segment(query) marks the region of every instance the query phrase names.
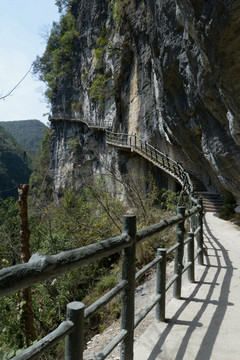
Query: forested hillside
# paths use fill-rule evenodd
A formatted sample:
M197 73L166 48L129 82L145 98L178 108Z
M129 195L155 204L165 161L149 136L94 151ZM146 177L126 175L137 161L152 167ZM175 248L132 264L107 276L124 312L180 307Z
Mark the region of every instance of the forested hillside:
M2 126L7 132L11 134L16 141L23 147L25 151L31 151L32 154L36 154L36 152L40 149L42 140L44 136L44 132L48 127L38 120L22 120L20 121L16 121L0 122L0 126Z
M17 197L17 188L20 183L28 183L31 172L30 167L30 160L28 156L25 152L23 148L17 143L17 141L0 126L0 197L4 199L10 196Z

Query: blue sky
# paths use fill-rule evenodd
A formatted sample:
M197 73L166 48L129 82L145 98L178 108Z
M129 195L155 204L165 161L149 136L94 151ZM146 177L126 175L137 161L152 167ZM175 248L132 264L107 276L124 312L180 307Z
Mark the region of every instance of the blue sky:
M42 55L45 49L46 41L43 37L51 28L53 21L58 21L60 16L54 0L0 0L0 11L1 15L0 30L0 95L2 96L9 92L27 72L37 55ZM29 74L16 90L8 97L4 101L0 99L0 121L38 119L46 124L49 117L42 114L50 112L43 94L45 89L44 84Z

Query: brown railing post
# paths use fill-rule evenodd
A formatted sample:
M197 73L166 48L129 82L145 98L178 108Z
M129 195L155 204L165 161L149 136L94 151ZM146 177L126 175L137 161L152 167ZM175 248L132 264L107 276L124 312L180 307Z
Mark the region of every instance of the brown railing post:
M166 284L166 249L164 248L159 248L161 249L157 249L157 256L161 256L162 257L161 261L157 264L157 274L156 293L157 295L161 295L161 299L159 301L156 305L156 320L159 321L165 321L165 308L166 288L165 290Z
M121 360L133 360L133 352L134 330L134 309L135 287L135 264L136 242L136 216L123 216L123 233L127 233L130 237L132 242L130 246L124 249L122 253L122 280L128 280L128 286L123 290L122 295L122 304L121 325L122 329L127 330L127 334L121 344L120 351L120 356Z
M83 360L84 338L84 304L80 302L75 302L68 303L67 308L67 320L74 322L74 328L72 332L66 337L66 343L65 360Z
M174 298L176 298L180 299L181 297L181 290L182 278L183 260L184 242L184 219L182 221L176 225L176 244L178 244L178 248L176 250L175 255L174 274L178 276L174 284L173 294ZM177 209L177 213L183 216L184 218L185 213L185 207L180 205Z
M198 256L198 263L199 265L203 265L203 207L202 207L200 211L197 213L196 218L196 226L197 228L200 227L200 229L197 234L196 237L197 242L198 246L198 250L200 250ZM197 204L203 206L202 198L198 198L197 200Z

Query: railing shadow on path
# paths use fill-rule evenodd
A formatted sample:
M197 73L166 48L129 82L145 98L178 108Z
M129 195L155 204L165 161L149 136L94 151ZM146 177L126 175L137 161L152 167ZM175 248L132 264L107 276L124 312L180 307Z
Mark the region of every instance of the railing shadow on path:
M193 291L188 298L181 297L184 302L172 318L167 320L168 324L161 335L158 342L157 342L147 360L156 360L161 353L163 346L175 325L185 325L189 326L181 342L181 344L173 360L182 360L187 350L188 344L194 331L199 327L202 327L201 319L204 313L208 311L209 305L214 305L216 308L208 325L207 329L203 338L199 340L199 347L194 358L196 360L206 360L211 359L211 355L222 323L228 307L235 305L228 301L230 286L234 268L228 254L228 251L212 233L204 216L204 223L205 229L204 233L205 237L205 244L207 247L207 251L213 253L206 256L206 264L203 272ZM202 303L200 308L192 320L193 321L187 321L179 320L180 315L182 314L190 302ZM199 291L204 285L210 287L204 299L197 297ZM216 270L211 282L207 282L207 276L211 268L215 268ZM214 291L217 286L221 286L220 294L218 300L213 300ZM221 284L218 282L221 271L225 271ZM212 257L214 257L217 265L213 264Z

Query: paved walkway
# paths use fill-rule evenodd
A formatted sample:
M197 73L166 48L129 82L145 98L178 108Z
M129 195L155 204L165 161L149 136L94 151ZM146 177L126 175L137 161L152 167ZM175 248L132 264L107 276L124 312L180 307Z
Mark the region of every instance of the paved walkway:
M209 360L240 360L240 228L226 221L219 219L214 213L206 213L204 234L208 255L204 260L206 265L197 267L195 284L185 283L182 292L182 300L172 299L167 306L166 311L167 322L158 324L155 320L135 344L134 355L134 360L156 360L160 359L169 360Z

